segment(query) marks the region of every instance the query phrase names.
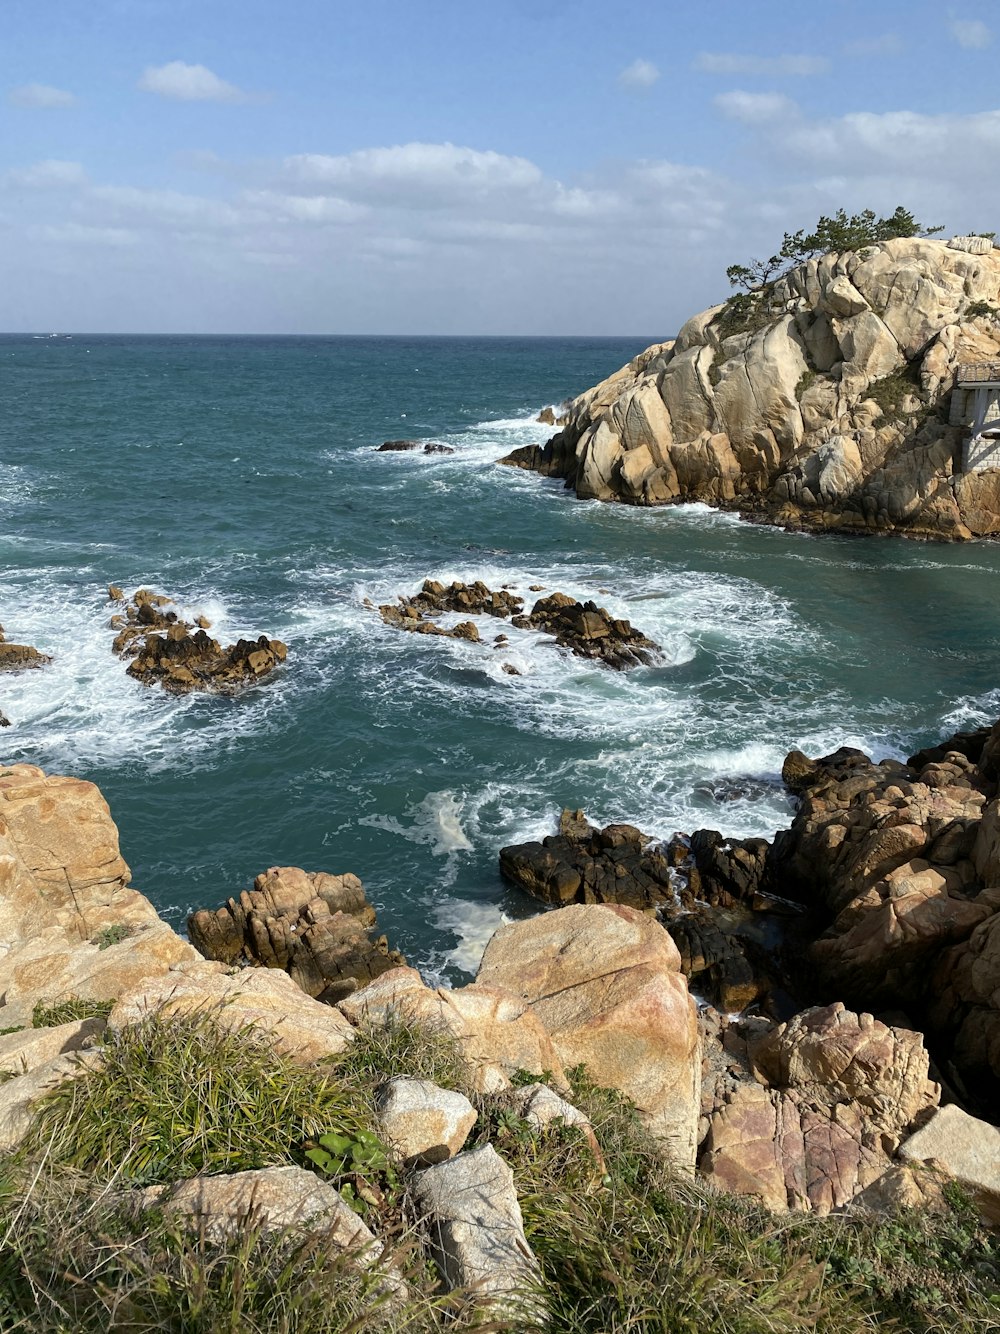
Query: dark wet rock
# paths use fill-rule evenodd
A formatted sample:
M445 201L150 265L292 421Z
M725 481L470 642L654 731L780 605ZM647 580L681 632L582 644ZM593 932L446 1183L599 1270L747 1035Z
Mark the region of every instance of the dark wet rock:
M42 653L32 646L7 642L2 626L0 626L0 672L14 672L29 669L37 669L51 662L51 657Z
M731 840L714 830L697 830L690 836L689 847L698 874L697 897L712 906L730 907L738 903L753 905L755 897L770 886L770 863L771 845L764 839Z
M306 993L332 1005L387 971L406 963L402 955L389 949L385 936L373 937L377 917L357 876L304 871L293 867L275 867L256 877L252 891L244 891L217 910L198 910L188 919L188 935L203 956L229 964L248 964L285 970Z
M8 727L12 725L8 717L0 709L0 727Z
M950 753L956 752L962 755L974 765L978 765L991 734L991 727L986 726L969 731L960 731L935 746L927 747L917 752L907 760L907 767L920 771L929 764L940 762Z
M182 620L171 598L141 588L125 606L125 611L111 617L110 627L117 631L112 648L119 656L132 658L127 673L146 684L160 683L170 693L186 693L193 690L207 690L228 693L267 675L287 658L287 647L282 641L262 635L255 639L241 639L225 648L206 632L211 623L202 615L193 623ZM108 592L121 592L114 585Z
M398 603L379 606L380 615L385 623L401 630L457 638L474 638L466 629L459 625L450 629L440 626L434 618L450 613L493 616L509 620L514 628L539 630L554 636L558 645L580 656L600 661L616 669L624 669L652 662L659 646L631 626L627 620L613 618L608 612L591 601L582 604L565 594L556 593L537 601L529 614L524 614L524 599L506 589L492 590L482 581L466 584L457 581L447 586L427 579L414 597L400 596Z
M669 922L667 928L681 955L681 966L693 989L724 1011L741 1011L765 994L769 986L749 958L746 945L735 932L727 931L705 911L683 915Z
M500 852L500 871L508 880L544 902L562 905L573 903L620 903L642 910L676 902L678 877L662 847L630 825L617 824L598 830L588 823L580 810L562 812L559 832L540 841L505 847Z
M414 440L402 440L393 440L385 442L376 447L376 452L401 452L415 450L421 448L422 442Z
M453 455L456 451L453 447L437 442L431 442L424 445L423 452L426 455Z

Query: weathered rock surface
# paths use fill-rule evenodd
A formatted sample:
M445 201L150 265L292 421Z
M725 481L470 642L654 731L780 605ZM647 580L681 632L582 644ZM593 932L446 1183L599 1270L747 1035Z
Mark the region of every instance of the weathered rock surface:
M31 1126L34 1103L64 1083L81 1078L101 1065L100 1053L93 1051L73 1050L45 1061L19 1076L0 1082L0 1153L10 1153L21 1144Z
M772 1208L827 1212L845 1204L887 1172L892 1154L915 1119L936 1105L941 1089L928 1078L929 1059L919 1033L888 1027L866 1014L852 1014L839 1003L801 1013L788 1023L768 1030L749 1044L751 1063L761 1084L740 1083L712 1117L700 1162L701 1169L725 1189L756 1195Z
M189 939L204 957L229 964L244 963L282 969L308 994L332 1004L379 975L404 963L403 955L389 949L385 936L372 937L376 922L375 910L367 901L361 881L353 874L335 875L292 867L273 867L255 878L252 891L243 891L216 911L200 910L188 917Z
M511 1170L490 1144L418 1173L412 1185L416 1206L426 1228L435 1257L448 1289L464 1289L472 1300L487 1307L493 1317L518 1321L518 1326L544 1322L543 1310L539 1294L540 1270L524 1235L523 1222Z
M523 998L504 987L475 984L453 990L429 988L413 968L396 968L338 1004L339 1011L355 1026L379 1026L394 1018L415 1022L449 1034L458 1040L474 1089L484 1093L500 1092L510 1086L509 1076L521 1070L540 1075L547 1072L561 1088L567 1087L561 1059L546 1028Z
M223 964L201 961L183 964L167 974L150 977L122 993L109 1016L108 1025L113 1031L140 1023L154 1013L164 1018L199 1015L223 1031L256 1030L277 1052L307 1066L344 1050L355 1034L352 1027L336 1009L307 997L285 972L262 969L227 970Z
M929 1120L903 1143L899 1152L904 1161L915 1164L926 1163L942 1170L955 1179L972 1195L983 1214L994 1224L1000 1224L1000 1128L971 1116L952 1103L937 1110Z
M652 662L660 647L633 627L629 621L612 617L608 611L591 601L581 603L559 591L536 601L530 613L523 614L524 599L504 590L492 591L481 580L469 585L456 581L449 587L427 579L415 597L400 596L397 604L383 604L378 609L383 622L395 628L416 633L479 641L480 633L474 622L464 621L448 629L432 618L454 612L508 618L517 628L538 630L553 635L557 644L582 657L598 660L619 670Z
M256 1226L264 1236L289 1229L320 1235L341 1251L355 1252L360 1263L372 1264L381 1250L372 1233L342 1198L335 1186L320 1179L315 1173L295 1166L277 1166L237 1173L194 1177L169 1185L152 1187L135 1193L129 1201L140 1209L156 1208L167 1214L188 1218L212 1244L221 1244L242 1232L249 1225Z
M202 615L193 622L183 621L173 599L146 589L138 589L130 603L124 599L119 588L111 586L112 601L124 602L125 610L112 616L110 627L118 630L112 647L119 656L133 658L127 669L129 675L148 684L158 683L174 694L200 689L229 693L269 674L287 658L287 646L280 641L263 635L253 640L241 639L225 648L207 634L209 623Z
M695 500L742 511L769 521L821 531L898 532L923 537L958 539L1000 532L1000 489L995 472L961 474L962 427L948 424L957 365L1000 357L1000 325L989 315L969 315L970 308L1000 300L1000 250L956 248L936 239L894 239L861 251L811 258L778 281L748 316L728 302L692 317L674 341L652 346L615 374L571 402L565 426L544 447L526 446L501 461L565 479L580 497L649 505Z
M663 1151L682 1167L694 1166L700 1098L701 1057L695 1004L687 989L676 947L660 925L632 908L614 905L571 906L498 929L488 945L478 974L478 982L508 989L527 1001L549 1034L565 1066L584 1064L595 1083L620 1090L633 1100L653 1134L662 1142Z
M39 668L52 661L51 657L42 653L32 646L9 642L5 639L4 628L0 625L0 672L9 672ZM9 725L8 722L0 725Z
M89 999L112 999L140 979L166 971L174 963L197 958L195 952L162 921L146 898L128 886L130 871L120 854L117 831L103 796L93 784L69 777L49 776L31 765L0 766L0 995L11 1012L40 1000L54 1001L73 996ZM4 1007L0 1005L0 1027L4 1027Z
M467 1097L457 1091L442 1089L430 1081L399 1077L390 1079L378 1095L377 1112L382 1138L391 1145L404 1167L429 1166L453 1157L460 1152L479 1116Z

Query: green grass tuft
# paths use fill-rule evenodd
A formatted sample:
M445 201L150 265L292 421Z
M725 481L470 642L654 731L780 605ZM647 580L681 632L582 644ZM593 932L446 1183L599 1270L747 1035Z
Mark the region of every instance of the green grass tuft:
M104 928L97 932L90 942L100 950L105 950L123 941L134 934L134 928L124 923L115 923Z
M75 998L70 998L48 1005L39 1001L34 1007L32 1014L32 1028L57 1027L62 1024L96 1018L106 1019L114 1005L114 1000L103 1001Z
M204 1017L161 1020L154 1017L106 1037L102 1067L57 1089L40 1103L34 1131L35 1148L46 1148L54 1161L93 1174L97 1179L144 1185L175 1180L203 1172L232 1172L303 1160L300 1148L308 1138L334 1129L352 1134L366 1128L356 1109L356 1101L329 1069L302 1067L274 1053L266 1039L249 1032L227 1033Z

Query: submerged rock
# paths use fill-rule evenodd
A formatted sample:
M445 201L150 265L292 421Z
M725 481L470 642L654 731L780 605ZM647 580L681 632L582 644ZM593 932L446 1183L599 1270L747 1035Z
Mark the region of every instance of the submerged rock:
M244 963L284 970L309 995L333 1004L373 979L405 962L398 952L390 950L385 936L372 937L377 918L357 876L305 871L294 867L273 867L256 878L252 891L244 891L217 910L199 910L188 918L188 935L203 956L229 964Z
M203 616L192 622L183 621L172 598L140 588L130 602L125 601L125 612L114 614L109 625L117 631L112 650L120 656L133 658L127 669L129 675L146 684L160 683L170 693L186 693L196 689L229 693L270 673L287 658L287 647L282 641L262 635L254 640L241 639L225 648L206 633L211 623ZM108 589L112 601L123 602L121 590L113 585Z
M429 442L413 440L394 440L385 442L376 447L376 452L403 452L421 450L424 454L431 455L435 454L442 455L454 454L456 452L454 448L439 442Z

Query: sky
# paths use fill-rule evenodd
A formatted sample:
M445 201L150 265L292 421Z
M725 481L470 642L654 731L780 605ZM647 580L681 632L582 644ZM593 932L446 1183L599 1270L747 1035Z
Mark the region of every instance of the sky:
M693 313L727 296L726 266L774 252L783 236L840 207L891 212L899 203L946 234L1000 229L1000 6L974 0L956 7L922 0L828 0L821 6L723 0L708 4L575 0L0 0L0 330L25 331L247 333L671 335Z

